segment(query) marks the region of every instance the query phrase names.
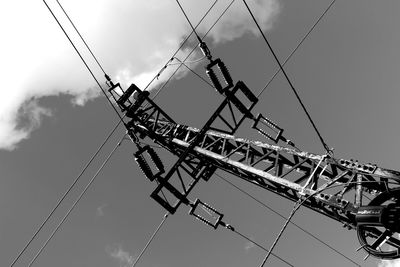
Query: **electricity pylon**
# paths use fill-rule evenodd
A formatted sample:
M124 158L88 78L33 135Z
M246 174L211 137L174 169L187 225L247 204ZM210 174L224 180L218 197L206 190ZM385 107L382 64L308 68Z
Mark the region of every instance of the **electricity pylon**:
M399 248L400 218L400 172L379 167L373 164L361 164L356 161L335 158L331 153L320 155L299 150L293 142L284 137L283 129L262 114L253 114L252 109L259 100L242 81L234 82L223 62L219 59L213 60L203 43L203 51L209 60L206 71L214 87L225 98L201 130L177 123L150 98L149 92L141 90L133 84L125 91L117 84L111 84L109 91L125 116L128 133L139 149L134 155L139 166L148 179L158 184L150 196L172 214L183 204L191 207L190 213L215 228L219 225L223 225L222 214L199 200L193 201L189 198L190 191L202 180L207 182L218 169L232 174L246 181L293 201L301 201L302 205L344 224L347 228L356 230L362 248L370 255L384 259L400 258ZM268 139L269 143L238 138L233 135L245 119L253 121L252 127ZM177 157L176 162L167 168L162 160L150 146L141 144L142 139L150 139ZM213 219L196 213L197 206L202 206L218 216Z

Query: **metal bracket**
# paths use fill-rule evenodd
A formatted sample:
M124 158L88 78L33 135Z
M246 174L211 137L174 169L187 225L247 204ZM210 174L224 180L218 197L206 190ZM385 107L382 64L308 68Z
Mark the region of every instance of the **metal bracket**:
M258 101L258 99L245 84L243 81L238 81L232 91L227 91L226 94L228 98L239 110L244 115L249 118L255 117L251 114L251 110L255 105ZM243 93L244 97L240 97L237 93ZM247 105L244 103L248 102Z

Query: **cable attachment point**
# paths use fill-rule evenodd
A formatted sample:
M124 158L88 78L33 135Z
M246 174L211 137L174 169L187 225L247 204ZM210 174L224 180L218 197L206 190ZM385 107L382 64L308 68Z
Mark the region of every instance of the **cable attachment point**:
M128 134L131 140L137 147L139 149L141 148L140 143L140 141L134 130L134 126L130 126L130 127L127 131L127 136Z
M164 67L163 65L163 68L157 73L156 77L157 81L161 75L166 69L170 63L175 59L173 58L172 57Z
M112 87L112 81L109 75L107 74L105 74L106 82L110 84Z
M124 91L120 85L120 83L114 84L110 79L109 82L110 87L108 90L114 100L118 105L122 112L125 112L132 104L132 102L130 98L135 91L138 90L137 86L133 84L125 91Z
M225 227L229 229L234 229L231 226L222 222L222 219L224 215L219 212L215 209L207 204L203 202L198 199L197 198L195 202L190 204L191 208L188 215L192 215L207 225L211 226L215 229L217 229L218 225L224 226ZM200 207L202 209L197 209Z
M229 230L231 230L231 231L235 232L235 228L229 224L227 224L221 221L220 224L222 226Z
M166 171L163 164L160 158L156 152L148 145L143 146L145 147L140 148L140 146L137 152L133 154L134 158L137 163L139 167L147 178L151 181L153 181ZM145 159L148 158L148 160ZM149 163L150 161L151 165Z
M206 67L206 73L209 78L217 91L221 94L225 93L227 90L233 87L233 80L226 66L221 60L220 58L219 58L215 60L211 60L211 61ZM219 76L222 76L222 80L223 78L225 84L222 84L216 73L214 69L215 65L218 68L219 72Z
M208 47L204 41L198 40L200 41L199 46L199 47L201 50L204 56L211 61L212 61L212 56L210 51Z

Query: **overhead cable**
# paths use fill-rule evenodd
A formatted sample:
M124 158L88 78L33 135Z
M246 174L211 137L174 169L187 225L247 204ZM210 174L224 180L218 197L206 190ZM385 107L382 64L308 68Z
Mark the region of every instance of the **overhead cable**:
M224 10L216 20L210 27L201 39L202 40L204 40L209 33L215 26L225 14L236 0L232 0L227 6ZM183 64L180 64L169 77L165 83L158 89L156 93L152 99L154 100L165 87L177 72ZM193 47L193 48L182 61L182 62L186 62L186 61L195 50L196 50L197 46L197 45ZM196 25L195 29L197 28L201 21ZM202 20L203 20L205 16L203 16ZM206 14L210 11L209 9Z
M120 119L116 125L103 142L84 167L81 172L63 195L58 201L52 210L45 219L40 225L22 249L18 254L9 267L13 267L43 228L44 226L49 220L57 209L79 180L83 174L97 156L98 154L121 123L123 122L121 116ZM73 47L93 77L100 88L103 92L105 94L100 84L89 67L88 66L83 58L70 38L49 6L45 0L42 0L51 14L58 24ZM70 19L71 23L74 27L98 64L100 68L104 71L100 64L93 54L81 35L74 25ZM57 1L66 16L69 18L67 14L59 2ZM112 103L110 103L113 108L116 111ZM109 98L106 96L107 100ZM117 112L117 113L119 117L119 113Z
M9 267L13 267L22 255L33 241L54 213L59 206L79 180L83 174L100 151L121 123L123 118L120 117L120 119L117 124L107 137L103 143L98 149L75 180L64 194L59 200L53 209L35 232L31 238L17 256ZM102 90L105 95L106 95L102 88L100 84L76 47L51 9L45 0L43 0L44 3L53 17L56 21L75 50L96 82ZM86 46L104 73L105 73L103 68L78 30L58 0L57 2L71 23ZM189 38L193 32L192 31L182 43L171 58L174 58ZM215 0L213 4L202 18L196 27L201 23L217 2L219 0ZM156 75L148 84L145 89L158 77ZM117 112L118 116L120 114ZM114 106L110 103L114 107Z
M311 194L306 197L300 198L298 200L294 205L293 209L292 210L286 220L280 231L276 237L268 252L263 261L260 267L263 267L271 254L277 243L281 237L287 226L295 214L298 209L307 201L312 197L326 190L336 187L334 184L335 184L338 178L332 180L326 184L325 185L325 186Z
M59 0L56 0L56 1L63 12L64 14L67 18L77 33L88 50L99 67L106 76L108 76L107 75L101 64L100 64L98 60L90 48L87 43L78 30L75 25L72 21L67 13L64 9Z
M180 63L177 64L182 64L184 66L191 72L204 82L210 86L211 88L215 88L214 85L213 85L207 80L199 74L196 72L186 64L186 62L180 60L176 58L175 58L176 60L180 62Z
M145 246L142 250L139 255L136 259L134 263L133 263L131 267L135 267L138 262L153 240L158 232L165 222L169 215L169 213L166 213L163 218L161 222L156 229L148 241Z
M277 255L274 253L270 252L270 250L269 250L260 244L251 239L245 235L236 230L235 228L230 226L231 225L226 225L228 226L224 228L226 228L237 234L248 241L252 243L263 250L271 254L278 259L290 266L294 267L294 265L290 263L278 255Z
M63 201L80 179L90 165L97 156L101 150L108 141L118 127L122 121L118 121L118 122L110 132L106 138L89 160L76 178L63 195L57 202L57 203L45 219L40 225L32 236L11 264L10 267L13 267L32 242L40 232L44 226L49 220L53 215Z
M109 154L105 160L103 162L95 174L75 201L62 219L42 246L30 262L28 266L29 267L31 267L43 251L54 236L66 220L70 214L74 209L87 191L93 183L101 171L110 159L118 147L119 147L126 136L126 134L125 133L122 139L121 139Z
M194 30L191 31L191 32L184 40L168 61L164 66L153 78L144 89L145 90L149 87L154 80L158 78L165 69L170 65L174 65L176 64L171 64L171 61L173 61L178 53L191 36L194 32ZM180 62L180 66L178 66L175 70L157 91L153 97L152 100L154 100L162 90L170 81L182 65ZM212 9L218 1L219 0L215 0L213 3L194 28L195 30L199 26ZM197 46L191 51L190 56L193 51L194 51ZM185 62L189 55L184 59Z
M336 1L337 0L333 0L328 6L325 10L316 21L310 28L300 41L287 57L282 64L282 66L286 66L284 65L290 60L293 55L308 37L315 28L319 23L322 19L327 13ZM278 69L272 76L263 88L258 94L257 97L259 97L267 88L275 78L281 71L283 69L279 68Z
M180 0L176 0L177 4L179 5L180 9L184 15L186 19L196 36L200 43L201 41L202 43L202 40L198 34L197 34L196 30L193 26L185 11L179 1Z
M286 220L287 218L283 215L272 208L270 207L266 204L253 196L249 193L244 190L231 182L222 176L218 174L214 174L222 180L230 185L239 191L255 201L264 207L280 217ZM345 258L357 266L361 266L360 265L327 243L316 236L310 232L306 230L291 220L290 223L303 232L316 240L327 247L341 256Z
M67 33L54 13L50 7L47 3L46 0L43 0L43 2L46 6L48 10L51 14L65 35L77 54L95 81L98 86L101 90L103 94L106 98L113 109L116 113L119 118L124 124L125 126L125 122L123 122L123 118L119 113L107 95L105 91L87 63Z
M290 214L284 224L282 228L275 239L269 250L260 267L263 267L266 262L271 254L277 243L282 235L288 224L294 215L295 213L301 205L301 199L299 199L294 205L294 206Z
M317 134L325 150L330 154L332 153L332 149L328 146L320 133L309 113L301 99L293 84L288 76L286 72L269 42L266 37L266 36L262 30L253 13L249 7L246 1L247 0L242 0L245 5L252 18L256 25L264 40L275 59L289 84L296 97L307 116L309 120Z

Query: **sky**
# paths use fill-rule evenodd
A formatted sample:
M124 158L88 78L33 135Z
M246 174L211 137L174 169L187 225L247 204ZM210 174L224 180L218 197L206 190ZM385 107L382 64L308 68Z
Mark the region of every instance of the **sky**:
M3 37L0 47L0 69L3 79L0 102L0 215L0 266L8 266L53 207L115 124L117 117L46 8L42 1L15 0L0 4L0 31ZM397 169L398 163L399 99L400 41L398 12L400 5L397 1L337 1L285 68L329 146L335 148L335 156L376 163L382 167ZM126 267L132 264L163 217L165 210L149 197L155 186L142 176L132 157L135 147L126 139L33 266L52 267L92 266L101 267ZM175 1L73 0L61 2L111 78L126 87L133 82L143 89L167 62L191 29ZM266 253L226 229L211 230L187 214L187 208L183 208L169 218L137 266L149 267L188 266L259 266ZM206 40L214 57L220 57L229 68L234 80L242 80L255 92L259 92L277 68L277 64L254 26L242 2L237 0L222 21L216 25ZM191 196L209 203L225 215L225 221L256 241L269 247L284 221L214 176L209 182L199 183ZM254 11L278 56L283 61L331 1L249 0L249 5ZM177 121L199 128L208 118L221 100L217 93L186 69L182 70L159 95L156 102ZM285 134L306 151L323 153L323 148L283 76L279 75L261 96L256 111L267 115L285 129ZM366 252L355 252L359 246L355 232L346 230L338 223L306 209L301 209L292 220L363 266L396 266L396 262L384 262L371 258L363 261ZM290 225L273 252L297 266L352 266L350 262ZM15 266L26 266L111 150L124 134L122 127L111 139L54 216ZM289 214L293 203L220 172L227 178L284 215ZM77 38L54 1L48 1L98 78L103 84L104 76ZM195 25L214 1L181 0L182 5ZM230 1L219 0L197 32L202 36ZM170 65L149 88L158 88L168 77L177 65ZM176 57L182 59L196 42L192 37ZM265 140L244 126L237 135ZM203 64L190 64L194 70L205 77ZM272 257L267 266L287 266ZM191 60L201 58L201 52L196 50Z

